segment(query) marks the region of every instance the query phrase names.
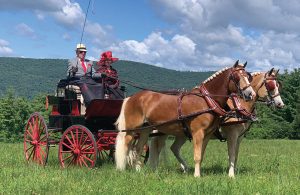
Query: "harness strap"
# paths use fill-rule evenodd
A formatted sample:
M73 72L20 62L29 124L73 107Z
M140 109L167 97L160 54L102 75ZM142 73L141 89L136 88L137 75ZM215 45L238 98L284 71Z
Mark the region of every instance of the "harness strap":
M183 131L186 137L188 137L188 138L191 143L192 138L191 131L188 124L187 124L185 119L181 119L180 121L182 125L183 129Z
M199 88L198 88L200 91L204 96L204 98L209 107L218 115L221 116L226 116L224 115L228 114L224 109L220 107L220 106L215 100L210 97L209 93L205 87L204 84L201 84Z

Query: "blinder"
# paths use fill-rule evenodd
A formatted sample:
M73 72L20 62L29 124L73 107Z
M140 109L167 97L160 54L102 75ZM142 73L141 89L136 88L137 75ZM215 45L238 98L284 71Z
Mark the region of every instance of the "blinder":
M246 72L247 73L249 82L251 83L253 79L253 76L250 74L252 73Z

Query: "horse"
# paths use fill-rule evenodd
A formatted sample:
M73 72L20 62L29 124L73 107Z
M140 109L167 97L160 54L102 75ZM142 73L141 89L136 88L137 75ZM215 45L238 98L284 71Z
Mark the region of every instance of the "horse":
M257 95L255 99L247 102L240 98L241 105L249 112L255 112L255 102L259 100L263 101L267 103L267 105L272 105L278 108L284 107L284 104L281 98L279 91L280 84L277 80L277 75L279 71L272 68L271 70L265 73L261 72L257 72L250 74L253 78L251 85ZM234 178L235 174L234 170L235 170L238 158L239 146L246 131L248 131L252 123L248 121L240 121L236 118L231 118L222 125L221 126L220 130L223 137L227 138L227 142L229 161L229 169L228 173L229 177ZM150 153L149 160L150 166L154 169L156 169L159 160L159 156L160 152L164 149L165 145L165 141L168 136L164 135L160 136L153 137L150 143ZM171 147L171 150L177 159L180 163L183 172L187 172L188 168L187 164L185 162L180 155L180 149L187 139L186 137L176 137L174 142ZM233 102L229 99L227 103L231 109L234 109ZM207 146L205 144L204 148Z
M141 169L142 162L140 158L143 148L147 141L150 133L154 127L160 132L178 137L184 137L188 130L193 141L194 149L194 160L195 164L194 177L200 177L200 165L203 154L203 140L212 133L219 123L220 118L219 115L226 112L223 109L230 94L238 92L248 99L253 99L256 95L250 84L248 78L249 76L245 69L247 63L241 64L237 61L231 68L225 68L211 76L208 80L201 85L196 87L186 94L170 95L146 90L137 93L130 97L126 98L123 102L120 114L115 124L119 131L116 141L116 148L115 155L116 169L121 171L125 170L127 163L138 171ZM133 142L135 134L139 134L138 142L133 146ZM149 124L145 127L142 127L145 123ZM184 132L182 129L188 129Z

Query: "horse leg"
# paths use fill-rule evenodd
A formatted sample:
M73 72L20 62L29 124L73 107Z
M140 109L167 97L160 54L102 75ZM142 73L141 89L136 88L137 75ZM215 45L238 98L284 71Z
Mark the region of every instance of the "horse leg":
M229 165L228 176L232 178L236 177L235 176L235 167L236 155L237 139L237 138L234 133L228 133L227 137L227 141L228 155ZM235 130L233 129L232 129L233 131Z
M141 160L141 156L144 149L144 147L147 142L150 132L151 131L143 130L143 133L140 133L140 135L138 141L136 145L136 155L134 156L135 158L133 162L135 163L133 164L136 170L136 171L140 171L141 167L143 163Z
M202 150L204 135L203 129L199 129L193 136L194 154L194 162L195 164L194 177L200 177L200 170L201 164Z
M186 137L175 137L175 141L173 143L170 148L176 158L179 162L182 170L183 170L184 173L187 173L188 171L188 167L186 163L180 155L180 150L183 145L186 141L187 140Z
M169 135L163 135L161 136L156 136L151 139L149 150L149 162L150 166L154 171L157 167L159 162L159 157L160 153L165 147L165 143L168 136Z
M204 138L202 147L201 156L201 164L204 158L205 151L208 143L210 139L212 134L208 135L207 134Z
M245 130L245 129L249 127L246 127L245 124L239 124L241 125L237 125L230 127L231 126L224 128L227 138L228 153L229 159L229 169L228 173L229 177L234 178L235 176L235 172L237 165L238 155L240 143L243 137L244 136L240 136Z

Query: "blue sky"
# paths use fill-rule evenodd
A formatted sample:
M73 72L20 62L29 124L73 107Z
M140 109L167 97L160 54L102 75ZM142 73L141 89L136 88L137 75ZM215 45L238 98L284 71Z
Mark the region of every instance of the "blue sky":
M93 60L97 60L103 51L111 50L115 56L121 59L143 62L170 69L196 71L217 70L226 66L230 66L238 59L248 62L249 69L253 71L264 71L273 67L283 69L299 68L300 56L300 2L296 0L289 0L285 1L275 0L262 1L258 0L229 0L217 1L195 0L91 0L83 41L88 47L88 57ZM34 1L14 0L0 0L0 23L2 27L0 31L0 56L8 56L32 58L61 58L65 59L73 57L75 46L80 40L83 21L88 4L88 0L38 0Z

